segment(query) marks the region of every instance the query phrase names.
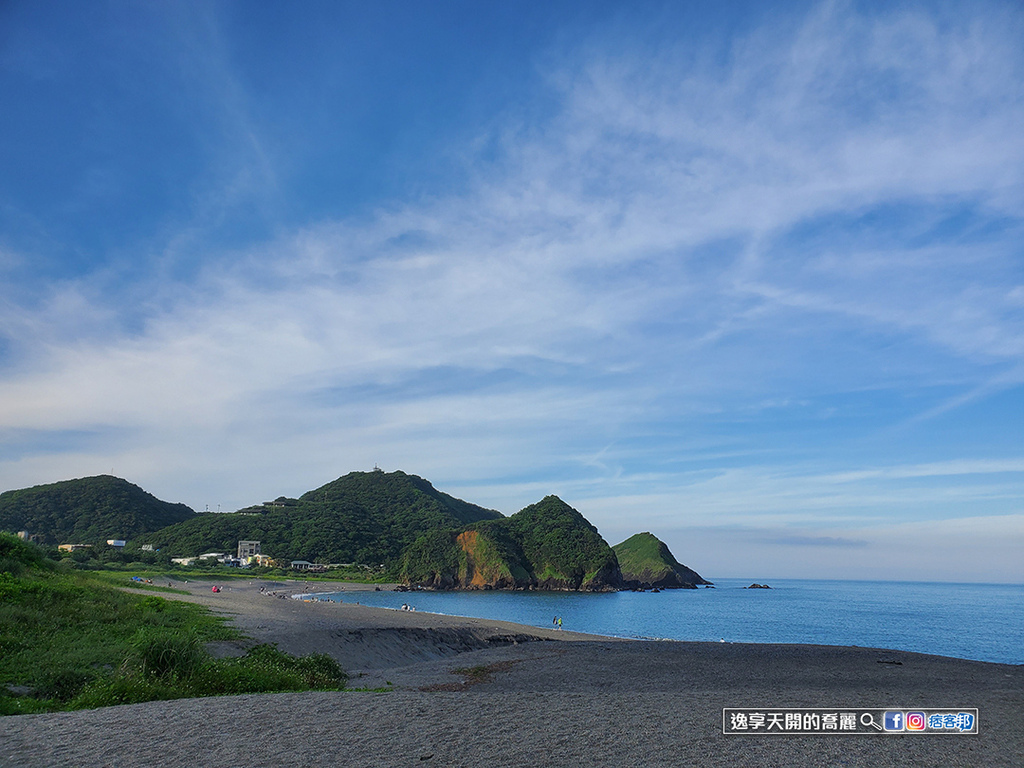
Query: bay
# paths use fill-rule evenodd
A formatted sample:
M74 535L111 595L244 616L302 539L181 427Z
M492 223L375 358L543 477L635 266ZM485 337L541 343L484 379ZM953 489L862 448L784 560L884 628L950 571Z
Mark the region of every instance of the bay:
M632 592L598 593L479 591L457 592L360 592L333 595L331 599L398 610L405 603L420 611L501 620L538 627L552 627L555 615L563 619L563 629L609 636L692 641L771 643L800 643L870 647L919 652L973 660L1024 664L1024 585L862 581L774 580L770 589L745 589L750 580L714 578L715 588L636 593Z

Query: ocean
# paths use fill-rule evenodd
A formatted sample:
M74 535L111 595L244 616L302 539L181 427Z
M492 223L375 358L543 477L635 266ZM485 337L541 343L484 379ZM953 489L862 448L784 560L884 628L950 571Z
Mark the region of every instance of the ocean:
M714 578L715 588L637 593L487 592L362 592L333 595L332 599L396 609L407 603L421 611L508 621L550 629L554 616L562 617L564 630L631 638L767 643L802 643L885 648L984 661L1024 664L1024 585L860 581L772 580L769 589L745 589L750 580Z

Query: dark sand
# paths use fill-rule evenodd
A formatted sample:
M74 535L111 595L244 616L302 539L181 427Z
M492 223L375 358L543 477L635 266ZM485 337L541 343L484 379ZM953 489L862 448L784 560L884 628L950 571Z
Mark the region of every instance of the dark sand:
M159 702L82 712L0 718L0 766L303 766L1024 766L1024 667L958 660L912 653L848 647L622 641L492 621L367 608L353 604L305 603L260 595L257 585L236 585L214 596L206 583L196 583L191 599L227 613L252 642L273 642L292 653L327 652L350 670L352 687L391 687L389 692L290 693ZM979 736L896 735L862 736L724 736L722 732L722 707L798 707L979 708ZM487 666L490 679L475 683L456 670ZM303 587L274 584L270 588L291 595ZM217 653L242 652L235 644L220 644ZM356 587L346 599L359 600Z

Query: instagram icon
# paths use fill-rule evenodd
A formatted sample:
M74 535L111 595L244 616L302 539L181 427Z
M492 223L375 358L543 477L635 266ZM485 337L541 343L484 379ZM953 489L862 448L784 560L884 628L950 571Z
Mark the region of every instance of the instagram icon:
M905 726L907 731L921 731L925 730L926 724L926 718L924 712L907 712L905 716Z

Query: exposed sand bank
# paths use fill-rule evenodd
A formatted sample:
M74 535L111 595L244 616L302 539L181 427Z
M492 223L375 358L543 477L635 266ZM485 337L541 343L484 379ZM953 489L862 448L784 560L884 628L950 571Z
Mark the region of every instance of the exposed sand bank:
M85 712L0 718L0 765L39 766L281 765L606 766L1024 766L1024 668L873 649L813 646L621 641L491 621L369 608L352 604L305 603L260 595L258 585L236 585L215 596L207 584L192 584L191 599L227 613L253 641L272 642L293 653L328 652L354 674L352 686L394 688L393 692L277 694L152 703ZM725 736L721 734L722 707L979 707L979 736ZM455 670L487 666L486 680L475 683ZM288 595L302 590L278 584L270 587Z
M256 582L223 583L223 591L214 595L210 590L210 582L175 583L175 587L187 589L191 594L186 598L230 617L235 625L252 640L233 650L228 643L212 650L223 653L242 652L245 646L258 642L276 643L281 650L297 655L318 652L331 654L350 674L412 665L421 662L450 657L469 651L544 640L572 640L605 639L596 636L551 629L528 627L508 622L441 615L417 611L409 612L357 605L359 593L374 590L372 585L344 583L331 584L309 583ZM344 602L307 602L289 598L297 593L313 599L317 593L345 592ZM415 603L414 592L408 600Z

